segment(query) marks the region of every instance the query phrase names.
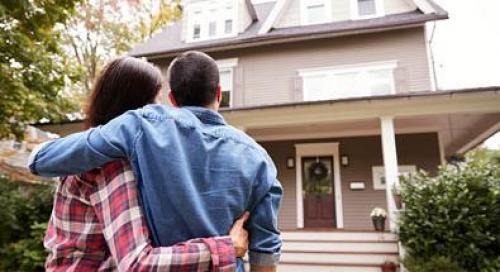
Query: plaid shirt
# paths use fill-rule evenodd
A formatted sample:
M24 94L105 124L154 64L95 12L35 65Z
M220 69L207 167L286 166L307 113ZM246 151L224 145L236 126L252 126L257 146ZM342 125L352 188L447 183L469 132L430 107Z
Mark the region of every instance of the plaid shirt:
M49 252L46 264L47 271L201 271L235 271L235 252L231 239L227 237L196 239L169 247L152 248L149 233L138 202L138 194L134 175L128 163L121 161L116 161L79 176L71 176L62 179L58 186L52 214L44 241L44 245Z

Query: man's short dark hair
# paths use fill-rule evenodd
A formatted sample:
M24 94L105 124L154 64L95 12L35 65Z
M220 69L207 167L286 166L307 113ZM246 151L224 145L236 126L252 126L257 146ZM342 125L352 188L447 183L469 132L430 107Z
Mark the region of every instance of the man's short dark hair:
M196 51L190 51L182 54L173 60L169 67L168 78L170 88L178 106L198 106L203 107L212 104L216 98L216 91L219 85L219 72L217 64L211 57L204 53Z

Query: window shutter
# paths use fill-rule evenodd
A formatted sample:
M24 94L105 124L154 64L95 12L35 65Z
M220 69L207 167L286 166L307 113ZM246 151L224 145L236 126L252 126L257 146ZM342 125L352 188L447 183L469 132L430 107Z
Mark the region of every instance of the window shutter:
M244 96L244 79L243 66L239 65L235 67L234 68L233 90L232 96L233 94L233 107L243 106L245 105Z

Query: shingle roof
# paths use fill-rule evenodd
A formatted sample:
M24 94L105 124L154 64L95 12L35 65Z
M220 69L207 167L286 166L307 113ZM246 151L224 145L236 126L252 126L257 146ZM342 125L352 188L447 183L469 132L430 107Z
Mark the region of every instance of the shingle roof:
M437 12L430 14L425 14L419 10L412 12L392 15L366 20L353 20L316 25L291 27L285 28L274 28L266 34L258 35L258 31L276 3L274 2L268 2L254 5L257 18L244 32L235 37L231 38L220 39L191 43L182 42L182 21L178 21L168 26L160 33L144 43L134 48L129 54L133 56L142 57L150 57L171 55L189 50L214 51L237 47L246 47L269 43L278 43L295 39L301 40L360 33L401 27L420 24L430 21L449 18L447 12L438 6L431 2Z

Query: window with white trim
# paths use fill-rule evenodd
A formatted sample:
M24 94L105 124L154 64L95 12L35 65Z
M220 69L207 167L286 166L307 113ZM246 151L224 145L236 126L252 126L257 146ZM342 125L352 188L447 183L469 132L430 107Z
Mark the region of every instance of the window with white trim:
M199 3L194 3L190 4L186 7L187 25L188 30L186 40L188 42L193 42L221 38L237 36L235 24L237 17L237 2L229 0L214 0L210 1L203 1Z
M365 19L370 18L381 17L385 15L384 6L384 0L351 0L352 14L353 19Z
M222 97L220 105L221 109L222 108L232 107L233 103L234 76L234 69L237 65L237 59L226 59L222 60L218 60L217 63L219 68L220 84L222 93Z
M224 68L219 70L220 74L220 84L222 93L222 97L220 105L220 107L224 108L225 107L231 107L232 103L231 102L232 98L233 82L233 68Z
M327 23L332 21L332 17L331 0L301 0L301 19L302 25L307 25Z
M384 190L386 189L385 168L382 166L374 166L372 167L373 189L376 190ZM399 177L408 176L417 172L417 167L414 165L402 165L398 167L398 169ZM398 187L398 184L394 185Z
M303 85L303 96L305 101L329 100L346 98L372 96L386 95L395 93L394 70L396 67L396 62L388 62L386 63L379 63L351 66L323 68L307 69L299 71L299 75L302 77Z

